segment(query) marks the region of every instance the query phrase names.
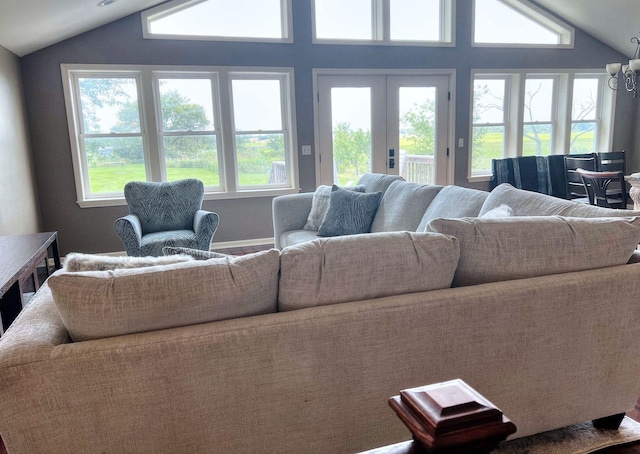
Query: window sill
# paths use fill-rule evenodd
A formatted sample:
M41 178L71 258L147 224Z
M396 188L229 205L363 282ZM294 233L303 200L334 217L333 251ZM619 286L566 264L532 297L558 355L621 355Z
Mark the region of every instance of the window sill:
M272 197L282 195L295 194L301 191L297 188L279 188L281 189L257 190L245 190L232 193L227 193L223 192L217 193L204 193L204 200L218 200L241 199L249 198ZM82 208L94 208L114 206L126 206L127 204L124 197L107 198L84 200L75 202Z
M487 182L491 180L492 176L493 175L489 174L487 175L480 175L468 176L467 179L468 182Z

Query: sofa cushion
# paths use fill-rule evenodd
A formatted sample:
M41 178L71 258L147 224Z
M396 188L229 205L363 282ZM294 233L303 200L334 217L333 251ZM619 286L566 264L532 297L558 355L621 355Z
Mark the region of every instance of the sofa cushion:
M518 189L505 182L493 189L484 203L480 212L480 216L493 209L503 204L507 204L512 209L515 216L539 216L556 215L568 217L619 217L640 216L640 212L627 210L616 210L594 206L558 198L544 194Z
M350 235L370 232L372 222L376 213L382 194L381 192L369 193L360 193L340 188L334 185L332 190L329 208L323 222L318 231L318 236L335 236Z
M453 285L460 286L600 268L627 263L640 241L640 218L623 219L619 218L567 218L556 216L524 217L489 218L435 219L428 224L427 230L455 236L460 242L460 259Z
M424 231L427 224L430 220L438 218L450 218L473 217L478 216L483 205L489 194L488 192L458 186L450 185L444 187L436 196L426 210L417 228L417 231Z
M90 271L102 271L126 268L136 268L171 264L194 260L192 256L182 253L168 257L159 257L147 256L141 257L119 256L110 256L94 254L74 253L69 253L65 256L64 265L64 269L69 272Z
M442 186L434 185L425 185L397 180L393 182L385 191L371 226L371 232L410 231L415 231L420 223L424 212L442 188Z
M392 175L373 173L364 174L358 181L356 185L363 185L365 188L365 192L369 193L372 192L380 192L384 193L391 184L395 181L400 180L404 181L403 177L396 175Z
M132 269L119 269L111 271L68 272L60 270L49 278L48 282L62 319L73 340L80 341L194 324L272 312L276 310L278 286L279 252L274 249L244 256L201 261L197 260L169 265Z
M391 232L321 239L286 248L281 251L281 271L278 307L280 311L299 309L309 307L450 287L459 256L459 242L453 237L431 233Z
M479 217L486 218L490 218L509 217L513 216L513 211L507 204L503 204L486 212Z
M317 231L321 225L325 218L330 205L330 199L332 191L332 186L324 185L320 185L316 190L313 195L311 210L306 223L303 229ZM352 187L344 187L344 189L351 190L358 192L365 192L365 188L364 185L359 185Z

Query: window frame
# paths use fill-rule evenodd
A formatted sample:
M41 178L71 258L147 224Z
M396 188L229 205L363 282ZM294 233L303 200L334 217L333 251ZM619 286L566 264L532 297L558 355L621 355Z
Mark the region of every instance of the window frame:
M504 117L508 120L505 132L505 148L503 158L522 156L523 147L524 107L525 83L528 78L552 78L556 80L554 91L555 100L552 100L552 113L555 123L551 145L551 155L570 154L571 129L572 123L573 83L575 79L585 78L590 79L598 79L598 96L596 108L596 125L594 142L596 149L610 149L613 142L613 124L615 116L615 91L604 89L608 76L598 69L506 69L501 70L471 70L469 146L467 180L471 182L489 181L491 177L491 169L473 173L473 127L478 125L473 122L473 91L476 79L499 78L509 78L510 88L507 95L509 99L507 108L510 112Z
M90 194L87 157L81 142L82 116L77 79L82 76L101 77L117 74L138 75L138 99L145 165L146 181L166 181L166 169L164 159L162 125L158 80L170 75L176 78L209 78L217 83L212 85L214 121L217 136L220 186L205 186L205 200L274 196L299 192L298 160L295 115L294 70L290 67L201 67L179 66L62 64L61 69L78 206L83 208L122 205L126 205L123 192ZM285 164L287 183L240 187L237 183L237 157L233 139L232 120L232 95L230 74L243 74L253 78L277 78L281 81L282 123L285 133Z
M208 0L174 0L146 10L141 13L142 29L144 39L159 39L182 40L207 41L226 41L280 43L293 43L292 10L292 0L280 0L281 8L281 28L282 38L243 37L236 37L219 35L196 35L162 34L152 33L150 30L150 23L154 18L167 16L174 12L183 10Z
M552 15L536 5L527 0L498 0L507 7L512 9L549 30L556 33L560 36L560 42L556 44L526 43L494 43L476 42L475 37L476 19L476 0L473 0L471 31L471 43L472 47L534 48L574 49L575 39L575 29L567 23Z
M366 39L318 38L316 30L316 0L311 0L312 30L312 44L318 44L341 45L366 45L399 46L438 47L455 47L456 25L455 16L456 0L439 0L440 4L440 37L438 41L428 40L392 40L390 36L390 0L370 0L372 5L372 38Z

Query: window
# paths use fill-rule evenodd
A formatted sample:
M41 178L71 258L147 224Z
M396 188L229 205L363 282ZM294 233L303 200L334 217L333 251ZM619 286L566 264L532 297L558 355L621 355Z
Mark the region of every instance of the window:
M291 42L291 0L192 0L190 1L171 1L142 13L143 31L145 38L175 39L177 38L190 39L259 41Z
M297 185L295 143L293 135L292 86L292 70L275 70L237 71L226 68L185 69L145 67L89 67L81 65L62 65L78 198L80 206L97 206L123 203L123 186L130 180L171 181L186 178L196 178L203 181L207 198L272 195L293 189ZM221 101L223 91L228 94L226 103Z
M491 172L491 160L509 157L594 152L600 149L609 149L612 139L613 109L613 90L603 90L607 75L592 73L560 72L501 72L489 73L476 71L473 76L471 147L469 178L485 179Z
M557 84L553 78L549 78L527 77L525 83L523 113L522 156L541 156L551 154L554 134L554 114L555 99L554 90Z
M349 43L405 44L434 45L452 44L453 28L452 0L313 0L314 24L314 42L323 43Z
M474 0L474 45L486 46L491 45L527 47L556 47L573 48L574 29L526 0Z

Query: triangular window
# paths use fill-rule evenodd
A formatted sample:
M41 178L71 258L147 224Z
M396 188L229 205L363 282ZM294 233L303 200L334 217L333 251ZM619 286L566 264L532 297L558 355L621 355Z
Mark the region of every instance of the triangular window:
M573 47L574 29L526 0L475 0L474 19L474 45L484 46L563 47Z
M290 0L201 0L179 1L169 2L146 11L142 15L144 34L145 38L194 39L227 40L260 41L281 41L290 42L291 33L289 16Z

